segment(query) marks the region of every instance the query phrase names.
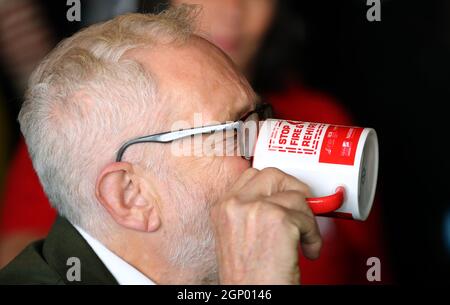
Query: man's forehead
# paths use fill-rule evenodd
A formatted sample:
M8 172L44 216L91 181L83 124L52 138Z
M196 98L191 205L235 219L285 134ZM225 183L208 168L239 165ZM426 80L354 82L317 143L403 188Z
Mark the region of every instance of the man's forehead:
M173 97L168 99L167 107L172 107L174 111L169 111L172 115L177 116L171 119L187 119L195 113L202 113L204 121L224 121L236 119L236 117L247 112L252 109L255 102L255 95L251 87L232 62L222 51L201 37L195 36L186 43L182 45L177 44L157 45L153 47L136 49L129 52L124 56L135 59L142 63L156 80L161 93ZM170 99L174 102L171 106Z

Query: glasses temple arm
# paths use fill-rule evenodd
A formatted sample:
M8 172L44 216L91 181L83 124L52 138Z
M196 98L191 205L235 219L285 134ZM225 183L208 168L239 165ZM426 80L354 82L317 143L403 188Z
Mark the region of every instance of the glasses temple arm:
M207 126L196 128L187 129L171 132L167 132L141 137L134 139L128 141L121 146L117 153L116 162L120 162L126 149L132 145L142 143L154 142L159 143L169 143L176 140L187 137L199 134L213 133L218 131L231 130L236 128L240 128L241 124L239 121L230 123L215 125Z

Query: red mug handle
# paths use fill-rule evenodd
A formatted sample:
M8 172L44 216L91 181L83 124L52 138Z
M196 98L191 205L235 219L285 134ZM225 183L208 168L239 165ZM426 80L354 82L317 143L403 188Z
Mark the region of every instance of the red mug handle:
M329 213L335 211L340 208L343 203L344 199L344 195L345 191L343 187L338 187L335 193L331 195L322 197L312 198L307 198L306 200L311 209L315 215L324 214Z

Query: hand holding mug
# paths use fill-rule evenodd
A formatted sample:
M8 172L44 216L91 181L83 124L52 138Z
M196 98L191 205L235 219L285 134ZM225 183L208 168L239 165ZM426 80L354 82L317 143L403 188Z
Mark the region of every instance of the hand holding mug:
M313 212L306 202L306 198L311 196L309 187L294 177L274 168L268 168L261 170L251 168L244 172L224 198L217 203L211 210L211 216L216 238L216 251L219 269L220 284L299 284L298 252L298 246L300 242L305 257L312 259L318 258L322 243L320 233Z

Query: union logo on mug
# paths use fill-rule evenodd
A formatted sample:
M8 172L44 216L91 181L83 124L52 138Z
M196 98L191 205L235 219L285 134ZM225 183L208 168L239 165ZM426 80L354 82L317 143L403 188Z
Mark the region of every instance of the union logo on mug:
M357 127L340 126L321 123L268 119L262 125L259 132L254 152L253 167L257 169L262 169L268 167L275 167L295 177L309 185L315 197L306 199L315 215L320 215L354 219L365 221L369 214L373 203L375 194L378 170L378 139L374 129Z

